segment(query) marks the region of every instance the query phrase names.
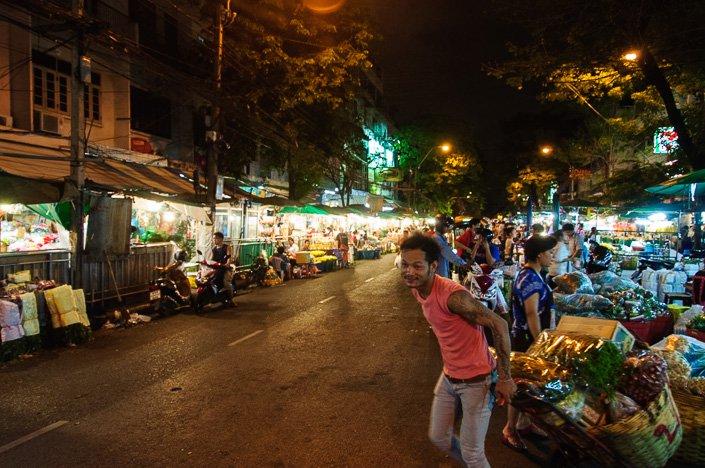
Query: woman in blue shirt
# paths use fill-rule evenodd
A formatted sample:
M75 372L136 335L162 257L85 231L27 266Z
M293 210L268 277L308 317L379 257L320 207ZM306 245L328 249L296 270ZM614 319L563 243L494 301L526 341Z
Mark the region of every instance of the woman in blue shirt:
M524 248L525 264L516 279L513 288L512 301L513 323L511 332L513 349L517 351L525 351L538 336L542 330L550 327L551 309L553 302L552 291L540 275L542 268L546 268L552 263L552 251L558 242L552 237L533 236L526 241ZM502 434L502 442L511 448L522 451L526 450L526 446L521 438L519 433L536 432L530 423L523 429L518 428L520 413L510 405L508 409L508 420Z

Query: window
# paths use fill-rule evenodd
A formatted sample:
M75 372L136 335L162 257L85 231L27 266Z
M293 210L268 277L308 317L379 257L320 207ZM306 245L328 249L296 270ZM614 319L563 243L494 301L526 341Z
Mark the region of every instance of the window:
M170 100L144 90L131 86L130 91L131 121L131 129L166 138L171 138L171 104Z
M34 106L40 110L55 112L68 115L70 111L70 74L71 66L68 62L60 60L37 51L33 51L32 59L34 63L33 69L33 78ZM87 120L101 121L100 89L101 83L101 75L94 72L90 74L92 83L84 85L84 115Z

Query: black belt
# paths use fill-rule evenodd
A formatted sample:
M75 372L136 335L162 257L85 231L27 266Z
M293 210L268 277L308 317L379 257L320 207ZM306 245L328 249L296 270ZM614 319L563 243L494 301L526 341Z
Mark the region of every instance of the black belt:
M460 379L454 378L446 374L444 374L447 379L452 383L457 383L455 384L464 383L478 383L484 381L489 375L490 377L490 373L487 373L470 378L466 379Z

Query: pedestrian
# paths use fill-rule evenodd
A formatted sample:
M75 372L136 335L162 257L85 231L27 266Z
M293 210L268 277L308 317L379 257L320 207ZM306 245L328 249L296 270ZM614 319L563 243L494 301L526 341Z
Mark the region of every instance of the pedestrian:
M526 261L514 284L512 292L512 302L513 322L511 334L514 351L525 352L542 331L551 326L551 308L553 304L552 290L541 277L541 270L552 264L552 252L557 242L554 237L547 237L537 236L528 239L524 247ZM521 437L522 433L541 433L531 423L523 418L520 422L520 414L511 404L508 408L508 420L503 430L501 439L504 444L513 449L522 451L526 450L526 446Z
M562 226L562 230L567 240L569 249L569 256L568 271L572 268L579 269L580 265L580 260L582 256L582 252L584 247L582 243L576 234L575 229L575 225L571 223L566 223Z
M429 427L429 437L433 444L469 467L490 467L483 448L495 397L499 406L508 403L517 389L510 372L510 341L507 322L473 298L468 290L451 280L437 274L441 251L438 243L421 234L414 234L402 244L402 278L422 307L423 313L438 340L443 362L443 370L435 387ZM495 341L498 363L490 354L484 332L485 326L490 328ZM459 436L454 434L455 420L459 407L463 410Z
M465 260L468 260L474 246L475 238L477 231L481 224L481 220L478 218L472 218L469 223L469 225L465 231L455 240L454 245L456 247L458 255Z
M224 242L224 234L221 232L215 232L212 237L213 243L211 254L212 261L224 264L232 265L233 259L232 251L231 247ZM225 290L230 298L231 305L235 305L233 299L235 292L232 282L232 269L216 269L214 272L214 285L220 290Z
M539 223L536 223L531 226L531 235L530 237L536 236L540 236L544 235L545 229L543 225Z
M344 268L348 268L349 264L349 237L347 233L342 226L339 233L336 237L336 239L341 256L341 266Z
M552 254L552 260L549 267L548 274L548 284L551 285L554 277L569 273L570 256L571 255L569 241L564 230L558 230L553 237L555 249L554 247Z
M438 244L441 250L441 257L439 258L438 273L441 276L446 278L450 277L450 264L451 262L457 266L463 268L467 267L467 263L454 252L445 237L449 229L453 224L453 219L447 216L441 215L437 215L435 219L435 228L433 238Z

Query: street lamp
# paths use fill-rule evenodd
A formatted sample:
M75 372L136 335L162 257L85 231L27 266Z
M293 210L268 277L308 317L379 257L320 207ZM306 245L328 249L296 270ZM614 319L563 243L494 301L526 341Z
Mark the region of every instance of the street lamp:
M420 168L429 155L436 149L440 149L443 153L447 153L452 150L452 146L448 143L444 143L444 144L433 146L430 148L416 167L416 171L414 175L414 190L413 194L414 202L414 208L416 208L416 198L418 179L418 175Z
M548 156L552 154L554 150L552 146L548 145L543 145L540 149L540 153L545 156Z
M626 53L625 53L623 57L623 59L627 60L628 61L635 61L639 58L639 54L638 51L630 51Z

